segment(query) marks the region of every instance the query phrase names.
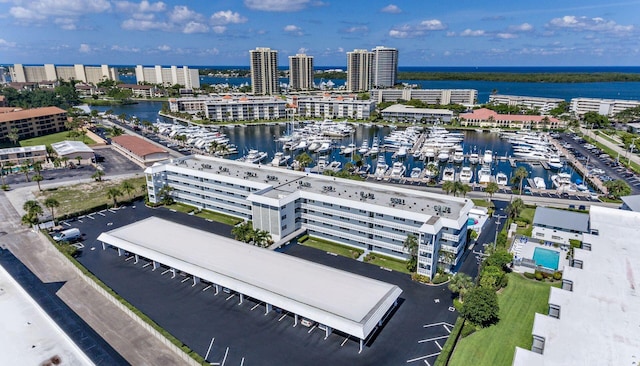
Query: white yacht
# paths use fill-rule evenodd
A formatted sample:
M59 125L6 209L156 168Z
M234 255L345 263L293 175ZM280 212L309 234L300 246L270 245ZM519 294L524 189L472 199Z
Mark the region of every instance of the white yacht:
M418 167L414 167L411 171L410 176L412 178L419 178L423 170Z
M343 154L348 155L352 153L353 153L356 148L356 145L352 143L351 143L344 149L342 151Z
M571 179L571 175L568 173L561 172L559 173L551 176L551 180L555 188L559 191L564 191L564 192L573 190L572 185Z
M379 152L379 143L377 138L372 144L371 148L369 150L369 154L372 155L377 155Z
M428 159L436 157L435 156L435 149L433 148L427 148L424 152L424 157Z
M443 172L442 180L445 181L454 181L455 179L455 169L452 167L446 167Z
M341 169L342 163L338 161L332 161L332 162L328 164L327 169L329 169L335 172L337 172Z
M392 179L399 179L403 178L406 171L406 169L405 165L401 162L394 162L391 170L390 177Z
M449 158L449 154L448 151L444 150L441 150L438 155L437 157L440 162L448 162Z
M493 154L492 150L485 150L483 157L483 164L491 164L493 161Z
M546 189L546 183L543 177L534 177L533 180L536 189Z
M262 152L254 149L251 149L245 156L239 159L239 160L255 164L262 162L267 156L268 155L266 152Z
M280 166L288 164L289 160L291 159L291 155L286 155L282 152L276 152L273 159L271 163L272 166Z
M483 184L488 184L491 180L491 169L489 165L485 164L484 163L478 173L478 183Z
M368 142L365 138L365 141L364 139L360 148L359 147L358 153L362 155L363 155L370 151L369 150Z
M466 166L463 166L461 170L459 176L460 182L465 183L470 183L473 177L473 171L470 167Z
M377 161L376 169L375 174L375 179L379 181L383 179L389 167L388 166L385 161L384 156L385 155L380 155L380 156Z
M316 152L320 153L324 153L328 152L331 148L331 143L327 141L324 141L323 143L322 141L320 147L317 148Z
M506 186L508 183L508 178L506 174L502 172L498 172L496 175L496 183L500 186Z
M550 155L547 163L550 168L555 169L561 169L563 166L563 164L557 154L552 154L554 155Z
M407 153L407 147L405 146L400 146L397 152L397 156L398 158L402 158L406 157Z
M479 155L476 153L471 153L469 157L469 162L474 165L479 163Z
M453 156L453 162L456 164L460 164L464 162L464 156L462 147L458 146L457 148L456 146Z

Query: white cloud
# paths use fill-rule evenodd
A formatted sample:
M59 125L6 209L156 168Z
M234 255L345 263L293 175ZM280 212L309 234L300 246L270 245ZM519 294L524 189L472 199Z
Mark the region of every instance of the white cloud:
M165 22L145 20L129 19L124 21L121 25L122 28L126 30L148 31L151 30L159 30L168 31L172 29L171 25Z
M633 25L621 25L612 20L606 20L600 17L589 18L584 16L572 16L572 15L552 19L546 26L552 29L566 29L580 32L585 31L589 31L608 34L616 36L626 36L631 34L635 29Z
M107 0L37 0L33 1L13 0L11 1L17 5L9 8L9 15L20 21L19 25L27 25L45 23L51 17L55 18L53 23L66 30L75 30L78 19L86 14L95 13L102 13L111 10L111 3ZM10 1L0 0L4 3Z
M4 48L11 47L15 47L16 43L15 42L11 42L7 41L4 39L0 38L0 47Z
M513 39L518 38L518 35L513 33L498 33L494 36L497 38L502 39Z
M407 38L409 37L409 33L410 32L393 29L388 32L389 36L395 38Z
M369 31L368 27L363 25L364 26L352 26L343 30L344 33L365 33Z
M18 6L19 7L12 7L9 12L13 17L17 19L30 21L37 20L41 20L46 19L46 16L40 14L33 10Z
M312 4L310 0L244 0L245 6L253 10L265 11L280 12L292 12L301 10ZM319 2L319 3L315 5L325 5Z
M247 18L242 16L238 12L234 12L230 10L225 11L219 11L215 13L211 16L211 20L213 24L221 25L232 24L239 24L247 22Z
M123 12L138 12L142 13L149 12L161 12L166 10L166 6L163 2L159 1L160 2L151 3L146 0L144 0L139 3L137 3L126 1L116 1L115 4L116 9Z
M527 23L522 23L524 24L508 26L509 31L514 32L529 32L533 31L534 27L531 24Z
M226 26L216 26L212 27L213 32L217 34L221 34L225 32L227 28Z
M155 19L155 14L151 13L133 13L132 16L133 19L146 20L151 20Z
M71 18L56 18L54 21L55 24L59 25L61 29L68 30L74 30L76 29L75 20Z
M432 19L430 20L425 20L420 23L420 28L428 30L443 30L447 28L440 20L436 19Z
M81 43L78 51L81 53L90 53L92 52L92 48L87 44L83 44L85 43L82 44Z
M199 21L203 19L202 15L190 9L186 6L180 5L176 5L173 9L169 14L169 19L172 23L181 24L186 23L190 21Z
M209 27L207 25L197 22L193 21L189 21L184 27L182 31L182 32L186 34L199 33L205 33L209 31Z
M391 29L388 33L390 37L397 38L412 38L421 36L425 35L428 31L439 31L447 29L447 26L438 19L430 19L421 21L418 25L411 25L407 24L395 27Z
M166 52L171 50L171 47L167 45L161 45L156 48L161 51Z
M111 46L110 50L120 52L125 52L136 53L140 52L140 49L136 47L133 47L133 48L126 46L115 45Z
M397 6L393 4L390 4L385 7L381 9L381 12L393 14L397 14L402 12L402 10Z
M284 27L284 31L290 34L301 36L304 34L301 28L295 25L288 25Z
M486 35L484 30L477 30L465 29L464 31L459 34L462 37L477 37Z
M306 54L309 50L309 49L302 47L303 48L299 48L297 52L299 54Z

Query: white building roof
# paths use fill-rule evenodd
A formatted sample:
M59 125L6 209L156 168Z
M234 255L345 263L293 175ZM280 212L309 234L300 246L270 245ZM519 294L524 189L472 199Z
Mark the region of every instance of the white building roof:
M73 154L82 153L93 153L94 151L81 141L72 141L67 140L59 142L53 143L52 142L51 146L58 155L59 156L65 156Z
M446 109L438 109L418 108L401 104L394 104L384 109L381 113L402 113L425 114L436 114L453 115L453 111Z
M640 212L640 195L629 195L631 196L627 196L621 197L621 198L623 202L626 207L627 208L632 211Z
M0 314L2 314L2 332L0 332L0 358L3 365L43 365L53 357L59 356L63 365L90 365L94 364L60 328L36 302L0 264Z
M589 227L589 214L544 207L538 207L535 212L533 223L534 226L541 226L559 228L565 230L570 230L584 233L588 231Z
M14 154L18 153L35 152L46 152L46 146L44 145L36 145L34 146L14 147L2 149L0 149L0 154Z
M98 240L228 288L316 321L361 339L365 339L403 291L397 286L318 264L280 253L242 243L231 239L157 218L153 217L101 234Z
M529 357L530 350L517 349L513 365L637 365L640 359L640 297L637 292L640 287L640 245L637 239L640 235L640 213L595 206L591 206L590 223L593 234L584 234L583 242L591 244L591 251L575 249L575 258L583 261L583 268L565 267L562 279L572 281L573 291L551 288L549 304L560 305L560 319L536 314L532 334L546 338L543 355Z

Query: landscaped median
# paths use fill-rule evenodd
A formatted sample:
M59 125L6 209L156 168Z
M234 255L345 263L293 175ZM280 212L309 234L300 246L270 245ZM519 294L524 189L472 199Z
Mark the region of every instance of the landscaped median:
M243 221L242 219L235 217L207 210L202 210L192 206L181 203L173 203L165 206L167 209L174 210L178 212L189 214L209 220L214 221L232 226L236 225Z

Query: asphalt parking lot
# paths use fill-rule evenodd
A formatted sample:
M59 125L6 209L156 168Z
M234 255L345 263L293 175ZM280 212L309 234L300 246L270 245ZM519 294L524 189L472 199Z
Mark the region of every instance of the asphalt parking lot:
M134 173L143 171L143 169L123 155L111 148L105 148L101 149L96 149L96 154L104 157L104 161L100 162L99 164L107 175L118 174Z
M163 267L153 271L152 266L142 259L135 263L133 258L118 257L114 249L104 251L96 239L100 233L153 215L230 237L232 227L164 209L150 209L139 203L116 210L105 210L62 225L66 227L78 227L84 234L84 249L78 260L115 291L192 349L204 356L208 354L207 361L228 365L272 365L276 364L335 365L364 365L433 364L454 324L457 314L451 306L453 297L446 286L426 286L411 281L408 275L382 269L376 266L329 254L315 249L293 244L283 249L286 254L302 258L398 285L403 291L397 308L380 330L373 335L362 352L358 353L359 346L357 341L335 331L325 341L324 332L315 327L293 326L293 316L285 312L273 311L264 315L264 304L248 298L240 305L238 295L221 292L216 296L207 283L193 284L188 274L178 274L174 279ZM173 238L178 246L181 238Z

